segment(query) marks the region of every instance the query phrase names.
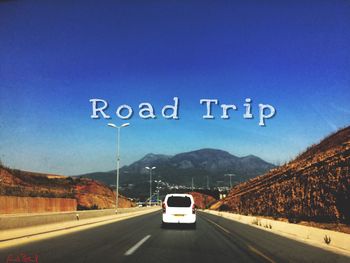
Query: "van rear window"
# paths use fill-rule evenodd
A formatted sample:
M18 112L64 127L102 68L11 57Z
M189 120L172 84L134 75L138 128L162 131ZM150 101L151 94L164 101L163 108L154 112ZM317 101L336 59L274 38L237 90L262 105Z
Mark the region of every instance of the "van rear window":
M174 196L172 196L168 198L167 203L168 207L190 207L191 205L191 199L188 197Z

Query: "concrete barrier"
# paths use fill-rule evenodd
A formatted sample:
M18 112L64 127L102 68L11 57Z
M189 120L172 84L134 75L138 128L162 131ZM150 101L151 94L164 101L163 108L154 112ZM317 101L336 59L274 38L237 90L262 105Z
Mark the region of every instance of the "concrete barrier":
M309 241L322 245L326 245L325 237L330 238L330 242L327 246L343 249L350 253L350 234L312 227L295 224L254 216L247 216L226 212L217 211L211 210L202 210L205 212L239 222L241 223L248 224L255 227L278 234L286 236L293 237L299 240Z
M0 231L10 229L22 228L40 225L56 223L70 221L74 221L91 218L98 217L106 216L115 214L115 209L105 209L103 210L90 210L69 212L49 213L25 214L18 214L0 215ZM148 208L133 207L135 208L122 208L118 209L118 214L128 213L132 212L141 211Z

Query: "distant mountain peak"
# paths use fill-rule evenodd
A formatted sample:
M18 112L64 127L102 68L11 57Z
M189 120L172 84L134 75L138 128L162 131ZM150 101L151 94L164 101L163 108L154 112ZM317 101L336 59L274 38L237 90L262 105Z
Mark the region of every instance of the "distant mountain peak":
M239 159L245 160L243 159L248 160L254 159L264 161L264 160L259 157L255 155L249 154L251 155L244 156Z
M224 150L209 148L204 148L181 153L172 156L161 154L149 153L137 161L127 166L121 167L121 174L127 174L127 176L121 176L122 183L137 185L147 182L147 177L148 171L144 168L147 166L155 166L154 176L165 182L178 185L188 185L193 177L197 186L201 186L206 184L207 176L211 178L211 184L220 184L216 182L227 182L226 173L235 173L237 181L244 181L266 172L275 166L259 158L252 155L244 157L238 157ZM115 173L111 174L110 179L107 180L107 175L100 172L100 176L96 173L90 176L95 179L101 178L107 183L112 184L115 179Z
M220 149L208 148L202 148L200 149L187 152L184 153L212 153L221 154L219 153L224 154L228 154L232 155L228 152Z
M238 158L226 151L218 149L208 148L203 148L201 149L195 150L178 154L174 156L174 158L184 156L192 156L200 158L208 158L206 159L215 158Z
M229 152L220 149L210 148L202 148L195 150L189 152L223 152L227 153Z
M153 161L159 159L166 159L172 157L167 155L161 154L147 153L149 154L146 154L142 159L141 157L140 161L144 161L148 160L149 161Z
M241 157L244 158L260 158L254 155L250 154L246 156Z

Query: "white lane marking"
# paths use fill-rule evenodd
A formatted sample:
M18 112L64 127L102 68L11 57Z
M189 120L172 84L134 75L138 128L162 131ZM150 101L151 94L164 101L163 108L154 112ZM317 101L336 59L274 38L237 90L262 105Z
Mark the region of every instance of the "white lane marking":
M128 250L126 251L124 255L127 256L131 255L144 243L152 236L150 235L148 235L146 236L138 242L132 247Z
M252 246L248 244L249 245L247 245L250 250L254 253L260 256L261 257L262 257L266 260L271 263L277 263L272 259L268 257L268 256L264 254L260 251ZM231 234L231 232L225 228L211 220L207 218L205 218L207 221L213 224L228 234Z
M207 221L213 224L228 234L231 234L231 232L225 228L221 226L213 221L207 218L205 218Z
M268 257L268 256L264 254L260 251L253 247L249 245L248 246L248 247L251 251L267 260L268 262L273 263L277 263L272 259Z

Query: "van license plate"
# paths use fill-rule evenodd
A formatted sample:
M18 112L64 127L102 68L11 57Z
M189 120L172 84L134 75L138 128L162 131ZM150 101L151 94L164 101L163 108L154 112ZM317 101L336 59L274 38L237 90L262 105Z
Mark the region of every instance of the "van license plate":
M174 214L175 217L183 217L185 215L183 214Z

